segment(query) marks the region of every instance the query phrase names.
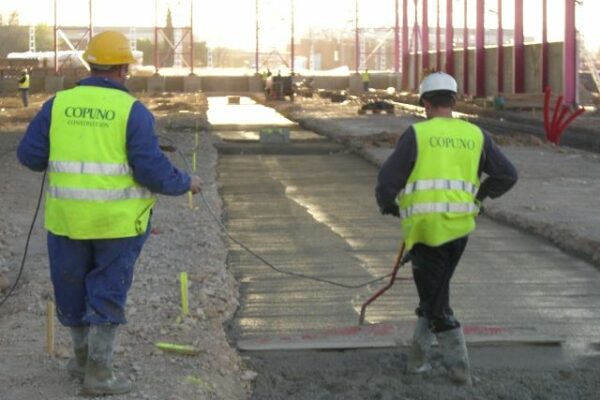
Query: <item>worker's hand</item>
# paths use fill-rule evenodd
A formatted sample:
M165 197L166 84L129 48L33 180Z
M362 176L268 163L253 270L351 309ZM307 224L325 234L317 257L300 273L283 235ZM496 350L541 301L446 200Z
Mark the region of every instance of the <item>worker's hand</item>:
M191 194L196 194L200 192L202 189L202 185L203 183L200 177L196 175L192 175L194 176L191 176L191 180L189 190L193 193Z
M380 208L380 211L382 215L392 215L398 217L400 216L398 206L394 204L393 206L389 206Z
M479 215L484 214L485 210L483 203L483 201L478 199L475 199L475 203L479 209L478 214Z

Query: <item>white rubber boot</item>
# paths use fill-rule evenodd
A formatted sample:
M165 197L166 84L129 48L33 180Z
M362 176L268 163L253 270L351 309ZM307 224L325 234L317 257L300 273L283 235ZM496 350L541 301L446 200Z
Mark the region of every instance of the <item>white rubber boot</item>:
M430 371L432 367L428 360L428 355L433 342L434 336L429 327L429 322L427 318L423 317L419 317L416 324L408 359L408 372L413 373L422 373Z
M88 341L89 349L88 357L82 393L88 395L111 395L129 393L132 389L132 384L125 377L116 377L113 372L112 360L113 358L113 351L118 325L97 325L90 328Z
M462 328L460 327L454 329L438 333L435 335L441 348L443 357L443 362L448 370L449 378L455 383L468 386L472 385L468 355Z

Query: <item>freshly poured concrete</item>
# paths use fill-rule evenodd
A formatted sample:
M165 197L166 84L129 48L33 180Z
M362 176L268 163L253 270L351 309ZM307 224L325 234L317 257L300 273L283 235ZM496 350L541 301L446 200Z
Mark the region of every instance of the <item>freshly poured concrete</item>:
M214 129L233 128L242 126L247 127L275 126L294 127L296 124L281 115L271 108L266 107L258 104L248 97L240 97L240 104L228 104L228 97L222 96L220 97L208 97L209 107L207 114L208 120Z
M222 156L220 160L220 179L227 212L227 225L232 234L280 269L354 285L390 273L400 238L399 220L379 215L373 196L377 169L359 158L345 154L330 155L286 156L269 155ZM467 250L452 282L452 305L459 319L467 326L498 326L506 328L506 339L524 339L563 338L568 341L589 343L600 340L600 275L592 266L522 232L480 218L477 230L471 237ZM241 307L233 324L239 340L259 335L288 334L303 331L357 325L361 303L381 285L374 285L369 289L345 289L277 273L235 245L230 252L230 264L241 283ZM395 322L406 324L413 320L418 297L411 281L400 281L367 309L367 322ZM410 269L405 267L398 275L410 279Z

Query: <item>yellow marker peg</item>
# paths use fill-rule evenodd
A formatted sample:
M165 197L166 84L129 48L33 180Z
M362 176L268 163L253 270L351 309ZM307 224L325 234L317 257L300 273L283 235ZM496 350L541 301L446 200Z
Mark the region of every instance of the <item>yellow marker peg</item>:
M188 279L187 272L181 272L180 275L181 298L181 306L182 304L181 316L185 317L185 316L189 315L188 291Z
M165 351L189 355L196 355L202 351L196 347L189 345L184 345L172 343L162 342L157 342L153 344L159 349Z
M197 168L197 154L195 150L193 153L192 161L193 159L193 164L192 166L193 172L196 172Z
M195 136L195 149L197 149L198 148L199 142L198 129L196 129Z
M194 208L193 197L192 192L190 191L188 191L188 198L189 208L192 209Z
M54 304L51 300L47 304L47 321L46 328L47 326L46 339L46 352L51 355L55 354L54 353L55 330L54 325Z

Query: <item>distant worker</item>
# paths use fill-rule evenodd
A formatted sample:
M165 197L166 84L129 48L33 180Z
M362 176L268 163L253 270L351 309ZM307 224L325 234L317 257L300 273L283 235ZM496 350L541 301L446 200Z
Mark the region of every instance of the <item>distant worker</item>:
M418 373L430 370L428 355L434 336L437 338L450 379L459 384L471 385L470 367L463 331L450 306L449 295L450 280L467 244L468 235L474 230L476 217L481 210L481 204L486 197L496 198L508 191L517 181L516 169L495 144L490 135L471 123L451 117L456 102L457 84L452 76L439 72L428 75L420 84L420 103L425 109L427 120L413 124L400 137L393 152L380 169L375 197L382 213L400 216L405 246L411 258L413 277L419 297L419 304L416 312L418 319L409 356L408 368L410 372ZM483 171L488 177L480 184L480 177Z
M48 188L46 196L45 213L50 269L59 322L70 328L75 356L67 365L68 373L83 380L83 393L91 395L123 394L132 390L132 384L125 378L115 376L113 369L113 353L118 327L126 323L125 312L127 295L133 280L134 265L149 234L152 209L156 200L154 194L178 195L201 192L201 179L178 170L161 151L154 130L154 117L146 107L129 93L124 85L129 72L129 64L135 62L127 38L119 32L106 31L93 37L83 57L91 66L90 76L81 80L75 88L59 92L44 104L41 110L30 123L17 151L20 162L34 171L48 170Z
M18 89L21 95L23 106L27 108L29 104L29 97L30 77L27 69L22 70L22 71L18 81Z
M363 87L363 91L365 92L369 91L370 85L370 75L368 69L365 69L363 73L361 74L361 78Z

